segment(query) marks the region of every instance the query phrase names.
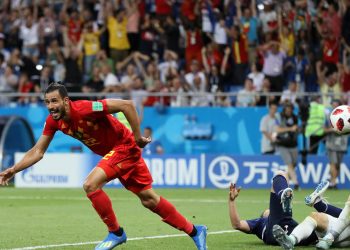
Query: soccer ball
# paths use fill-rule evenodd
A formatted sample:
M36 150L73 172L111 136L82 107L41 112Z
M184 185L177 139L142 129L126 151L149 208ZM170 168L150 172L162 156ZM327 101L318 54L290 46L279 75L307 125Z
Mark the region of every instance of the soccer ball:
M350 106L346 105L342 105L337 107L331 112L330 117L330 121L331 125L335 132L337 132L339 134L346 134L350 133Z

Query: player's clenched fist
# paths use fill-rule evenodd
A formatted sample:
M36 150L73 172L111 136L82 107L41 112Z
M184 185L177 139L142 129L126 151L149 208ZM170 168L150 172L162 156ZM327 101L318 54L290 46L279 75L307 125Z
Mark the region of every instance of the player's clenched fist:
M141 136L143 137L137 138L135 139L136 143L140 148L144 148L147 144L151 142L151 137L146 137L148 138Z
M13 177L15 174L15 172L13 168L9 168L4 171L0 173L0 185L8 185L8 181L13 178Z

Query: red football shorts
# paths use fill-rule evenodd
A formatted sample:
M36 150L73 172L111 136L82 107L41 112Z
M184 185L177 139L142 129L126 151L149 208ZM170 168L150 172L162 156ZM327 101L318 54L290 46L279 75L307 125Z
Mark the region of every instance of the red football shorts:
M120 160L120 158L115 151L112 151L103 157L97 165L99 167L104 171L107 176L108 181L118 178L125 188L133 192L134 193L138 193L144 190L150 189L152 186L153 179L146 164L141 156L135 156L127 158Z

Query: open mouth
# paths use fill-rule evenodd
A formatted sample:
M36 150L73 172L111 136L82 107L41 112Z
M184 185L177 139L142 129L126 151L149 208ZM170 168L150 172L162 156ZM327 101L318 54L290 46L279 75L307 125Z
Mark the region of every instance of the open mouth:
M50 115L51 113L52 117L57 118L59 115L60 114L58 110L50 110Z

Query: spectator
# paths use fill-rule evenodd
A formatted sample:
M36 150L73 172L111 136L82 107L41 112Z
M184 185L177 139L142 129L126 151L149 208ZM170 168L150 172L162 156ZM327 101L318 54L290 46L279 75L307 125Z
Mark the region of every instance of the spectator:
M104 83L101 78L100 73L101 75L101 70L98 66L94 66L92 70L92 75L90 79L82 86L82 92L85 93L95 93L100 92L102 91L104 87Z
M146 101L148 93L145 89L144 82L142 77L136 75L134 79L131 84L130 89L131 87L129 94L130 92L130 99L133 100L135 106L139 114L140 119L142 122L143 116L143 112L144 102Z
M339 6L337 2L333 1L331 1L328 5L328 14L325 20L327 24L328 25L332 35L335 39L339 40L341 36L341 28L342 26L341 21L341 16L343 13L343 5L342 3L340 4L341 8L339 8ZM343 2L344 1L340 1L338 2Z
M288 89L284 90L281 97L280 102L282 104L290 103L294 105L298 104L297 103L298 95L298 86L296 82L295 81L291 81L288 86Z
M294 190L299 190L299 185L295 169L297 162L298 151L297 148L297 140L298 120L296 116L293 112L293 104L285 104L283 109L281 113L277 117L277 124L276 128L277 136L275 142L277 146L277 150L281 156L285 164L287 165L288 169L287 168L288 175L291 181L294 185Z
M109 35L109 45L110 53L111 57L115 63L124 60L128 56L128 52L130 48L130 44L127 35L127 17L124 9L120 8L114 11L112 7L109 2L105 7L105 11L106 25L108 29Z
M147 138L152 138L152 141L143 148L142 152L146 155L151 155L155 154L160 155L164 153L164 150L162 145L161 142L153 138L152 137L152 133L153 131L151 127L145 127L144 130L143 136Z
M219 90L219 91L216 92L215 102L213 104L214 106L223 107L230 107L232 106L232 102L230 96L227 95Z
M324 136L324 134L323 127L324 129L326 119L325 108L321 101L321 96L316 96L312 97L311 103L310 101L309 116L306 125L305 132L305 136L309 138L309 152L312 154L317 154L320 142L321 142Z
M306 57L305 56L304 50L300 49L295 57L288 58L284 68L285 68L285 74L288 81L295 81L299 86L300 91L304 91L305 89L305 75L308 70L309 72L309 63Z
M25 22L25 23L21 25L20 30L20 37L23 41L22 52L23 56L29 57L30 58L35 62L37 62L39 57L39 32L36 14L31 14L26 17Z
M36 92L38 93L40 92L40 88L34 84L34 82L29 79L27 73L23 72L25 73L22 73L19 79L18 92L21 93L32 93ZM18 103L22 104L35 103L38 101L36 97L30 97L20 96L17 101Z
M32 79L35 85L35 91L38 92L43 92L48 86L48 85L54 81L52 77L52 69L50 65L44 65L42 70L40 71L40 75L37 80L38 81L35 81L36 77L32 77Z
M192 26L186 32L186 46L185 53L186 67L187 71L189 71L191 67L191 62L195 60L196 61L198 62L198 67L200 67L201 61L201 50L203 46L201 35L199 30L194 25L190 25Z
M180 52L179 44L180 38L180 32L179 28L177 24L172 16L167 16L165 22L164 27L166 39L166 49L172 51L173 51L177 54L181 53Z
M184 95L187 91L187 89L185 85L185 83L183 83L179 77L175 77L172 81L172 85L170 89L170 92L174 94L176 94L175 95L171 97L171 106L174 107L180 107L189 106L189 104L188 97Z
M81 53L79 49L72 45L71 45L64 47L64 54L63 52L64 58L65 74L64 81L68 90L72 92L77 92L81 90L82 82L82 74L81 69L79 65L79 59L80 53Z
M69 1L64 1L64 3L62 9L60 13L60 16L63 21L64 25L63 27L64 37L64 42L65 46L76 46L79 44L83 27L83 21L76 6L68 6ZM80 5L80 9L83 9L81 5ZM79 3L82 4L82 1Z
M292 57L294 56L295 46L295 39L293 31L291 26L282 24L282 21L280 21L279 30L279 38L281 42L281 48L282 46L285 50L288 57ZM282 19L281 14L279 14L279 19Z
M175 52L168 50L167 49L164 53L164 61L158 64L158 68L160 75L160 79L162 82L166 82L167 79L173 77L171 76L177 75L178 66L177 62L178 58L178 56Z
M45 48L49 46L53 40L57 38L57 20L54 14L51 6L45 6L44 9L44 14L39 20L39 32L40 44L42 48L41 50L45 55L46 51Z
M146 55L140 54L142 53L135 52L134 55L134 59L139 71L140 71L144 79L144 81L145 87L147 91L154 89L155 81L160 79L159 78L159 72L157 69L156 64L154 61L150 61L150 58ZM145 70L144 63L140 61L142 60L146 62L146 68Z
M247 39L245 35L241 33L239 26L235 26L231 29L230 33L233 41L232 44L232 53L234 64L233 71L234 77L233 82L235 85L242 86L248 71L248 44Z
M319 62L316 64L318 83L320 87L320 91L322 95L322 101L324 106L326 107L330 107L332 98L339 99L341 98L342 89L341 88L339 76L337 67L333 64L329 64L322 69L321 62Z
M104 32L104 28L96 31L94 31L93 26L93 22L91 21L87 21L84 25L84 29L83 29L81 41L84 52L84 69L83 67L84 76L85 80L89 78L89 75L92 69L92 66L97 54L100 49L100 35Z
M210 43L206 45L208 46L204 46L201 51L202 53L202 60L201 60L205 70L207 71L208 67L213 66L215 65L219 67L220 66L223 59L222 53L221 52L217 44L213 43Z
M109 64L104 64L101 69L103 80L104 78L104 87L103 92L108 93L118 92L122 92L124 89L123 85L119 82L118 78L113 73L111 68Z
M98 67L102 68L105 64L108 64L113 74L115 72L114 68L114 64L112 59L108 58L105 50L100 50L97 54L92 66L93 67L97 66Z
M268 78L264 78L262 86L262 90L258 92L257 100L256 105L259 106L268 106L270 103L278 101L277 100L277 98L273 95L271 95L270 91L271 93L270 81Z
M276 31L278 27L277 14L275 10L273 9L273 5L271 0L266 0L268 1L264 1L264 8L262 13L261 11L259 18L262 24L262 30L264 34L271 32Z
M9 17L4 23L4 29L6 32L6 43L9 50L13 50L13 49L21 47L19 36L20 36L20 29L22 22L21 18L17 9L12 9Z
M11 66L7 65L9 66L6 66L3 76L3 80L1 88L3 92L4 91L13 92L16 88L17 90L18 82L18 78L16 74L14 72Z
M139 33L140 13L138 8L137 1L127 1L122 1L125 5L126 9L126 13L128 17L127 24L127 35L130 45L130 51L133 52L138 50L139 46L140 38Z
M158 18L163 21L166 17L167 16L171 15L172 7L171 9L172 3L173 2L166 0L155 0L155 8L156 6L155 12Z
M155 19L148 14L144 15L144 19L140 28L141 35L140 50L141 53L146 55L155 57L156 54L158 57L158 49L160 36L159 32L164 32L164 31L160 26L159 21Z
M244 88L239 91L237 95L237 99L236 106L241 107L255 106L256 102L256 92L255 92L253 83L252 79L248 78L246 78L244 86Z
M263 82L265 75L261 72L261 68L260 64L259 64L255 62L251 64L251 71L248 75L248 79L249 78L253 80L254 89L259 92L260 91L262 90Z
M212 101L212 95L211 97L210 95L208 99L208 94L209 94L206 90L206 83L203 83L203 78L198 75L195 75L192 81L191 88L191 92L190 90L191 96L190 102L191 106L193 106L204 107L209 105L210 101Z
M65 80L64 79L65 72L66 70L64 64L64 57L60 47L57 40L52 40L50 44L51 45L47 47L46 56L46 64L51 66L53 69L53 78L56 82Z
M214 30L214 37L213 41L222 48L226 46L228 38L227 37L227 29L225 24L225 20L224 16L220 15L218 22L215 23Z
M271 102L270 104L269 102L269 113L264 116L263 117L260 122L260 131L262 134L261 146L261 150L262 154L274 154L275 152L274 136L275 130L277 123L276 113L278 108L276 103Z
M4 33L0 33L0 53L2 53L4 57L3 63L7 62L9 60L10 56L10 52L5 46L5 37Z
M251 4L249 8L244 8L242 16L242 12L240 4L241 1L236 1L237 3L237 16L241 26L243 32L246 36L248 40L248 51L249 63L254 64L256 60L256 50L258 43L258 28L259 20L257 19L256 6L256 1L254 0L250 0Z
M164 107L170 105L170 97L166 95L169 91L168 87L165 85L159 80L155 80L154 86L152 90L151 88L149 91L150 92L147 98L144 102L144 106L154 106L158 108L158 110L163 110ZM159 91L160 95L152 95L152 93L158 93Z
M185 75L185 79L187 84L188 84L191 89L195 89L198 87L199 87L198 91L203 92L205 92L207 88L207 84L205 74L201 71L200 70L200 66L198 61L194 60L191 63L190 68L190 72ZM196 77L197 77L201 80L197 80L196 83L201 85L196 87L194 82Z
M269 77L269 79L271 83L271 91L276 92L281 92L283 88L283 62L286 57L286 55L284 51L283 50L279 51L280 45L277 41L271 41L266 44L260 47L260 50L264 53L264 57L263 72L268 79Z

